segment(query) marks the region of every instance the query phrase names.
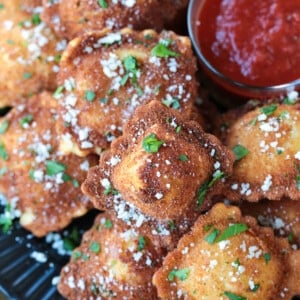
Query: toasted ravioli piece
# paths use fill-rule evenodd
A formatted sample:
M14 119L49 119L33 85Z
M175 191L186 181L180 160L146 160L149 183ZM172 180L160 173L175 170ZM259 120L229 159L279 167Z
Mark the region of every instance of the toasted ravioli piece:
M228 188L226 196L229 200L244 199L250 201L257 201L264 198L271 200L280 200L283 196L295 200L300 200L300 127L300 104L291 105L276 103L274 102L254 109L240 115L240 110L235 110L228 113L227 117L227 121L228 128L223 131L224 143L236 153L236 161L234 165L234 172L228 182Z
M0 12L0 63L2 67L0 75L0 107L9 106L13 106L26 101L29 96L45 89L54 90L56 86L56 75L59 69L59 60L62 53L66 46L66 41L55 37L51 30L41 21L40 16L42 9L42 1L36 0L27 1L13 0L2 0Z
M61 294L68 299L157 299L157 295L155 287L151 283L152 276L155 271L161 264L165 253L162 248L154 246L148 237L140 233L138 229L131 228L109 214L106 213L98 215L92 228L85 233L80 246L73 251L70 262L62 269L58 288Z
M92 152L98 152L109 147L111 141L122 133L122 128L137 106L148 102L154 98L162 101L165 105L178 110L185 115L191 116L194 99L197 94L197 83L195 78L196 62L192 52L190 41L187 37L182 37L170 32L165 31L159 34L151 30L140 32L133 31L129 29L124 29L117 33L113 33L106 30L101 32L94 32L71 41L61 60L61 70L59 74L59 82L61 86L56 94L61 106L61 125L65 134L61 143L60 150L66 153L73 152L82 156Z
M51 3L47 0L43 1L44 6L43 19L61 36L71 39L84 33L94 30L100 30L107 28L117 30L128 27L138 30L150 28L157 30L162 30L166 24L170 27L180 13L188 4L187 0L182 1L166 0L168 1L150 0L139 0L123 1L107 0L103 1L93 0L67 0L62 0Z
M57 104L48 93L43 93L32 98L24 105L20 105L10 111L8 115L1 119L0 150L0 168L1 172L0 183L0 191L7 197L9 202L21 211L20 224L37 236L43 236L52 231L61 229L70 223L73 218L84 214L93 206L87 197L80 192L80 185L85 178L88 169L97 163L97 157L91 156L84 159L71 155L64 155L58 151L58 135L55 129L55 125L57 117Z
M248 216L242 217L240 210L235 206L227 207L219 202L207 214L200 216L194 225L190 233L181 238L176 249L168 254L163 263L162 267L154 274L153 283L157 288L160 299L207 299L211 300L216 299L270 299L289 299L300 290L296 284L300 281L295 272L299 271L299 263L295 263L299 253L293 255L286 240L274 237L271 229L258 226L254 218ZM296 283L290 283L295 279Z
M210 208L210 197L219 192L223 185L222 178L228 176L231 171L233 160L231 153L213 136L204 132L198 123L184 119L180 113L165 106L157 101L153 101L148 104L139 107L124 128L124 134L112 143L111 150L101 157L100 165L89 172L87 180L83 184L83 191L92 198L96 207L111 209L112 202L107 200L104 194L114 189L120 192L124 199L135 206L143 213L158 220L174 220L179 223L186 219L193 222L198 214Z
M284 199L280 201L272 201L266 200L255 203L252 203L244 201L240 204L241 211L245 214L255 217L260 225L272 227L276 235L282 236L287 238L293 249L298 249L300 246L300 203L297 201L293 201L288 199Z

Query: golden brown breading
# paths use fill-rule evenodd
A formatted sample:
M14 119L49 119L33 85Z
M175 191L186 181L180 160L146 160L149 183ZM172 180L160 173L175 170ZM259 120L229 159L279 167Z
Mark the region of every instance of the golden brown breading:
M70 262L62 269L58 288L61 294L69 300L82 299L147 299L151 300L157 299L157 295L156 290L151 283L152 276L155 271L161 265L165 252L162 248L154 246L149 238L141 233L138 228L133 228L114 218L110 214L106 213L98 215L92 228L85 233L80 246L73 251Z
M227 128L223 132L225 145L234 150L237 156L237 160L234 165L234 173L228 181L228 188L225 196L230 200L244 199L250 201L257 201L264 198L271 200L279 200L283 197L287 197L293 200L300 200L300 104L289 105L276 103L274 102L264 106L256 108L241 115L239 110L230 111L223 119L227 124Z
M118 30L125 27L129 27L137 30L141 30L151 28L155 30L162 30L166 24L170 27L182 10L186 8L188 0L181 1L167 0L163 1L155 0L107 0L100 2L97 0L61 0L52 4L47 0L43 0L45 10L42 16L45 21L51 27L61 36L71 39L93 30L101 30L105 28L109 28L114 30Z
M65 134L61 144L60 150L66 153L72 152L81 156L94 152L98 153L102 150L108 148L111 141L122 133L122 128L137 106L146 103L155 98L163 102L167 106L177 109L184 115L190 116L197 93L197 85L195 76L196 68L196 62L191 47L190 40L186 37L182 37L170 32L165 31L159 34L151 30L140 32L124 29L117 33L112 33L107 30L100 32L94 32L71 41L61 60L61 70L59 74L60 92L56 93L62 107L61 116L62 130Z
M177 249L169 253L165 259L161 268L154 274L153 281L158 290L158 294L161 299L176 300L182 299L193 300L207 299L211 300L218 299L237 299L241 300L250 299L290 299L294 295L300 292L299 281L299 252L293 253L285 239L275 238L271 229L258 226L254 218L248 216L242 217L240 210L235 206L227 207L221 203L214 206L207 214L200 216L189 233L182 237L178 244Z
M57 117L57 103L49 94L45 93L33 97L24 105L20 105L13 109L1 120L0 149L0 168L1 172L0 183L0 191L7 197L9 202L21 211L20 224L37 236L42 236L52 231L61 229L70 223L73 218L84 214L93 206L88 198L80 192L80 185L86 175L88 168L96 164L98 159L92 156L84 159L71 155L65 156L57 151L59 137L55 129L55 125Z
M0 74L0 107L9 106L13 106L25 101L29 96L45 89L53 90L56 86L56 75L59 69L58 63L62 52L66 46L66 41L56 38L49 28L41 21L39 16L42 9L40 0L23 1L19 0L2 0L1 3L4 7L0 9L0 64L2 67Z
M256 203L250 203L245 201L241 201L240 208L244 215L245 214L255 217L260 225L272 227L276 235L282 236L287 238L293 248L297 249L300 245L300 202L287 199L284 199L280 201L271 201L267 200Z
M173 220L178 224L194 222L198 214L208 209L211 204L209 200L211 196L218 193L223 186L222 179L230 174L233 162L233 158L230 151L220 143L218 139L211 135L204 132L197 122L185 120L180 113L165 106L157 101L153 101L148 104L139 107L124 128L124 134L113 142L110 150L101 156L100 165L90 170L88 177L82 187L83 191L93 199L95 207L102 209L113 209L113 196L112 190L117 190L128 203L132 204L144 214L160 221ZM111 200L104 194L109 194Z

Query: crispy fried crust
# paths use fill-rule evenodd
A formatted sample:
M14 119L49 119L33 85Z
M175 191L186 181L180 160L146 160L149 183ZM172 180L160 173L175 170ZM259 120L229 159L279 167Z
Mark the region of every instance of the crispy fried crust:
M238 299L279 299L282 295L285 300L296 294L291 294L288 288L295 293L299 292L299 287L292 282L295 272L299 270L299 264L292 265L298 258L299 254L293 255L286 240L274 237L272 230L268 228L259 228L254 218L247 216L242 218L240 210L236 207L227 207L221 203L216 205L207 214L200 216L194 225L190 233L181 238L176 249L168 254L164 261L163 266L154 274L153 283L157 288L159 297L163 299L234 299L229 293L245 298ZM243 224L247 226L247 230L228 237L224 240L217 241L223 231L236 224ZM214 230L219 230L215 240L208 242L209 238Z
M168 25L168 28L172 28L172 24L184 8L186 8L188 1L179 1L169 0L165 1L153 0L119 1L106 0L107 5L106 9L100 5L98 0L61 0L57 3L50 4L48 0L43 0L44 8L43 19L61 36L71 39L93 30L101 30L105 28L109 28L114 30L118 30L127 27L139 30L150 28L157 30L162 30L165 26L163 25Z
M84 178L89 167L97 163L97 157L91 156L84 159L71 155L64 156L57 151L58 143L58 137L54 127L57 117L57 104L48 93L44 93L33 97L24 105L19 105L0 121L2 127L5 123L8 127L4 134L0 135L1 156L0 161L1 176L0 181L0 191L7 196L9 202L21 211L20 224L37 236L43 236L52 231L61 229L70 223L73 218L85 214L92 206L88 198L80 192L80 185Z
M62 269L58 288L61 294L69 300L76 299L147 299L151 300L157 299L157 295L156 290L151 283L152 276L155 270L161 265L165 252L161 247L157 247L152 244L150 239L136 228L134 229L126 225L109 214L106 213L98 215L92 228L85 233L80 246L74 250L70 262Z
M268 103L270 104L255 109L240 115L240 110L235 110L228 113L223 119L228 126L223 132L224 142L230 149L240 144L247 149L250 153L235 163L233 175L228 182L228 189L225 196L231 200L244 199L250 201L257 201L264 198L272 200L279 200L283 197L287 197L293 200L300 200L299 178L300 154L299 148L300 134L300 104L288 105L276 103Z
M153 99L157 99L179 110L182 114L190 116L192 111L193 103L197 94L197 85L195 76L196 68L196 62L191 47L190 40L186 37L182 37L170 32L165 31L159 34L151 30L140 32L133 31L129 29L124 29L117 33L112 33L107 30L100 32L94 32L71 41L61 60L61 70L59 74L59 83L64 87L64 91L57 96L62 107L61 116L62 129L65 133L60 149L65 153L74 152L78 155L82 156L92 152L98 152L109 147L111 141L122 133L122 128L137 106L148 102ZM170 44L167 48L174 53L175 57L158 57L151 54L151 50L162 40Z
M231 153L213 136L205 133L197 123L192 121L187 121L176 111L166 107L159 102L153 101L146 105L139 107L124 128L124 134L113 142L110 150L101 156L100 165L90 170L88 177L82 186L83 192L92 197L95 207L111 209L113 200L108 201L106 195L108 190L112 188L118 190L125 199L136 207L143 213L158 220L174 220L179 223L186 219L190 225L199 213L207 210L210 205L209 197L219 192L222 187L221 175L228 176L231 171L233 160ZM163 142L156 153L148 153L143 144L149 135L154 135L156 140Z
M256 218L258 222L261 226L267 226L272 227L276 235L283 237L286 237L294 249L298 249L300 246L300 202L287 199L284 199L280 201L271 201L267 200L256 203L250 203L245 201L241 201L240 208L244 215L250 215Z
M0 11L0 64L2 68L0 75L0 107L16 105L26 101L27 97L44 89L54 90L56 85L56 74L59 69L58 62L61 54L67 43L60 39L56 38L49 28L39 19L39 14L41 7L41 1L35 0L28 1L12 0L2 0L3 7Z

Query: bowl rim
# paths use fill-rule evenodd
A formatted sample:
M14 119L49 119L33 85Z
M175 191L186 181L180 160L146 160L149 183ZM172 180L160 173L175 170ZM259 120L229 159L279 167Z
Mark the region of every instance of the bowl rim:
M300 78L293 81L275 85L267 86L249 85L232 79L226 76L217 69L206 59L201 50L195 29L197 27L196 20L201 8L201 4L205 1L213 1L211 0L190 0L189 3L187 13L187 23L188 33L195 51L201 64L210 72L219 79L236 88L250 91L255 92L277 92L284 91L288 92L296 90L300 90Z

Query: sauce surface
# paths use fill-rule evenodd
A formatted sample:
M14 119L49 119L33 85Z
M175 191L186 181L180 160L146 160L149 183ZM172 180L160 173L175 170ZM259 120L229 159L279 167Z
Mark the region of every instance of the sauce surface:
M242 83L259 86L265 86L286 83L300 78L300 0L265 0L261 1L245 0L207 0L203 5L199 17L198 36L203 54L213 67L225 75L234 80Z

